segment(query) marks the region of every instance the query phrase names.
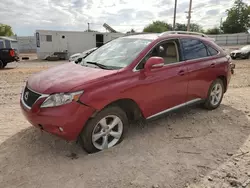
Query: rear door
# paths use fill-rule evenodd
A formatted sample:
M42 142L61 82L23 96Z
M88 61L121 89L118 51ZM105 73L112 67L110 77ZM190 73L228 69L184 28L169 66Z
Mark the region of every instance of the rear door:
M216 73L215 68L217 63L216 59L217 59L216 55L219 53L215 49L211 49L209 50L205 44L202 41L195 38L184 38L180 39L183 51L184 61L185 59L188 71L188 97L187 99L188 101L196 99L203 99L207 97L207 93L209 88L212 81L216 79ZM213 55L210 55L212 51Z

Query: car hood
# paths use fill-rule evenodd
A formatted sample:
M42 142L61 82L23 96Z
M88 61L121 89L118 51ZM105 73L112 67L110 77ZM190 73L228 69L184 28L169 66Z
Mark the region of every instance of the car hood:
M96 81L97 81L97 79L105 77L116 73L118 71L116 70L106 70L98 68L91 67L87 67L75 64L69 63L65 63L65 64L57 66L35 74L30 77L29 78L27 82L28 87L33 90L40 93L47 94L63 92L67 92L78 86L79 86Z

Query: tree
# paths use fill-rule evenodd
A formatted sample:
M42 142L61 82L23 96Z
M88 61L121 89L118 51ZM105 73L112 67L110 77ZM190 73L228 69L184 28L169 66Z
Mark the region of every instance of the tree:
M221 32L219 28L217 27L213 27L215 28L208 29L206 32L206 34L213 34L211 35L216 34L220 34Z
M131 33L135 33L135 31L136 30L132 29L131 30L127 32L127 34Z
M202 26L198 25L200 24L191 23L190 26L190 31L193 32L204 32ZM187 31L187 26L188 25L184 24L177 23L176 26L175 30L178 31Z
M178 31L187 31L187 25L185 24L176 23L176 25L175 30Z
M172 30L172 25L164 22L162 21L154 21L154 22L146 26L143 30L143 32L159 33L167 31Z
M195 32L199 32L204 33L204 31L202 27L203 26L199 26L201 25L195 23L191 23L190 26L190 31Z
M250 6L245 3L241 0L235 0L233 7L227 10L226 9L227 14L227 18L226 19L222 24L221 30L222 29L224 33L235 33L246 32L250 26Z
M12 30L12 27L8 25L2 24L0 22L0 36L13 36L14 34Z

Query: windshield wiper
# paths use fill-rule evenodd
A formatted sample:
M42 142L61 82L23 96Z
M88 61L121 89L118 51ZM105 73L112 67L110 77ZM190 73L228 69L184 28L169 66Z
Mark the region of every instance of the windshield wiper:
M103 69L111 70L112 68L108 66L95 62L91 62L87 61L86 63L95 65Z

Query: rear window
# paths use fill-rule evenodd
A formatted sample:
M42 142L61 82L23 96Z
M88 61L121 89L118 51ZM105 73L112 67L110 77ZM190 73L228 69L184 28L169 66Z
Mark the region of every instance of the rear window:
M208 45L207 44L207 48L210 55L213 56L218 54L218 51L212 47Z
M200 58L208 57L209 55L206 47L200 40L196 39L190 39L184 38L186 39L181 39L182 47L183 45L184 56L185 60L199 59Z

